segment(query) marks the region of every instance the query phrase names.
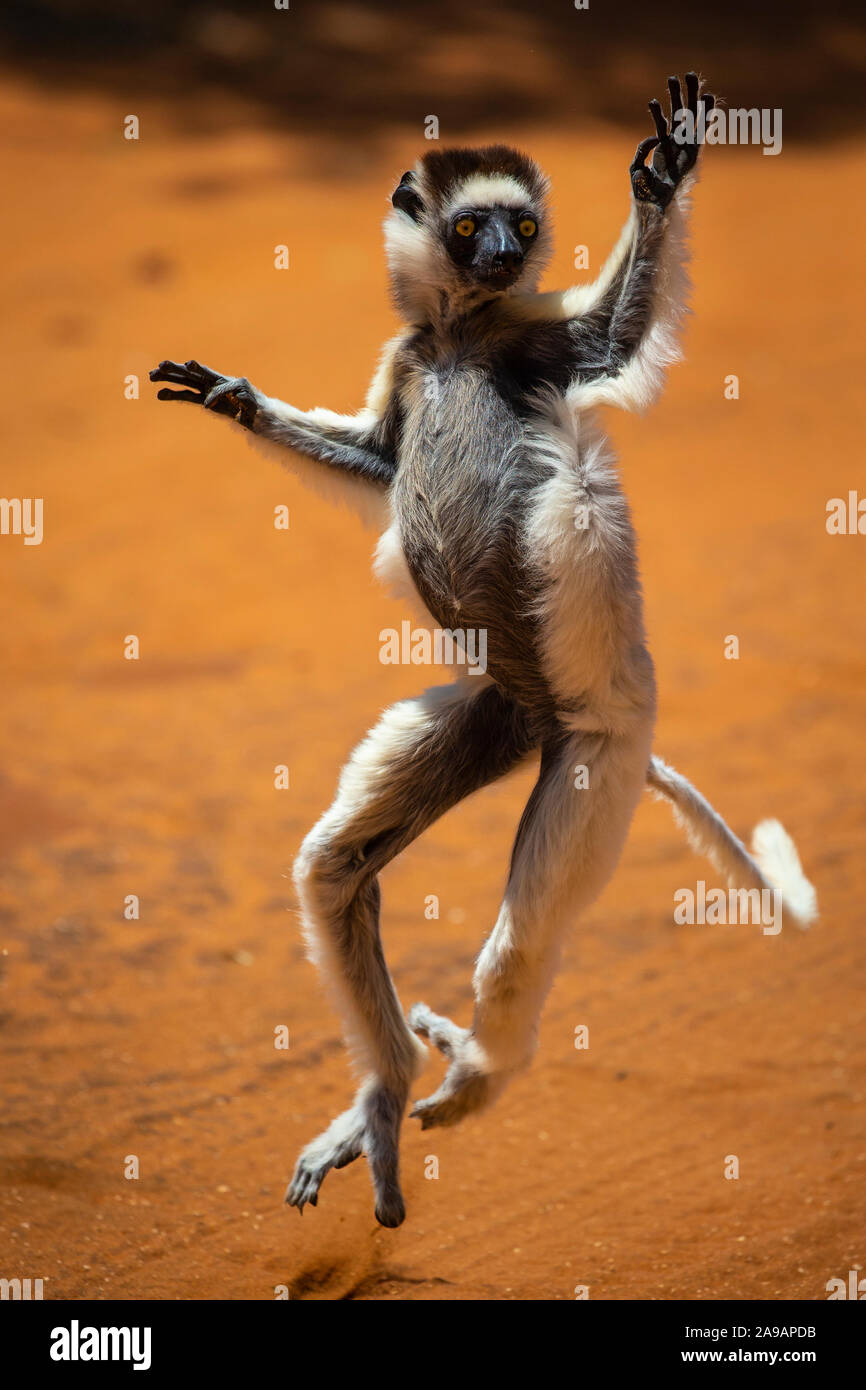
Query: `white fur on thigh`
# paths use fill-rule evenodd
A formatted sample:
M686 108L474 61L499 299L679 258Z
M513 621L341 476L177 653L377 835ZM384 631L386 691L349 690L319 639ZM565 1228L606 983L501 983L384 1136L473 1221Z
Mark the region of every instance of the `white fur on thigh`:
M652 717L637 718L630 732L613 735L574 734L566 744L555 781L548 786L522 836L499 918L480 955L474 980L476 1002L473 1035L482 1057L481 1068L486 1072L508 1071L527 1065L536 1047L539 1016L559 961L563 932L576 917L597 898L615 871L645 779L652 739ZM588 768L589 788L575 788L572 770L580 763Z
M386 1015L394 1010L385 1008L374 1018L363 1012L345 982L344 967L334 944L332 925L358 887L355 875L332 879L316 870L327 858L329 847L351 824L353 839L359 846L382 828L376 818L376 805L380 799L382 786L394 761L409 754L421 736L447 708L476 697L489 682L489 678L466 679L451 685L432 688L422 695L393 705L354 751L341 772L335 801L303 841L295 865L294 873L309 958L317 965L332 993L342 1017L350 1050L363 1072L380 1066ZM416 1075L428 1053L407 1028L400 1027L400 1049L408 1038Z

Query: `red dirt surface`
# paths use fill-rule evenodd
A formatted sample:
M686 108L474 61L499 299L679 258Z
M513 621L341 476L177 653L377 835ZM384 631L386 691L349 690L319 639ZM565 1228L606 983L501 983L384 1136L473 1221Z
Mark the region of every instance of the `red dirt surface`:
M663 400L646 419L609 416L640 538L648 623L661 691L656 749L694 780L741 834L765 814L782 816L818 889L822 918L809 934L673 924L673 892L714 874L687 849L666 808L645 799L614 883L573 932L543 1020L538 1060L489 1113L453 1131L403 1131L407 1223L395 1233L377 1228L364 1161L327 1178L318 1208L301 1218L281 1201L298 1149L347 1104L351 1086L337 1020L303 954L288 867L305 831L329 802L342 759L385 705L430 683L426 672L378 664L378 631L408 616L370 577L371 535L249 448L223 421L157 403L145 374L162 356L195 357L303 406L357 407L381 343L392 330L379 231L387 193L418 152L418 134L395 135L375 160L317 173L309 147L250 129L234 137L181 138L142 102L142 139L121 139L123 107L11 85L0 102L8 215L3 235L5 495L44 497L44 544L0 536L6 684L0 739L3 1116L0 1201L4 1276L44 1277L46 1298L271 1299L278 1284L304 1299L570 1299L583 1283L594 1299L826 1298L826 1281L866 1262L864 807L866 776L865 537L827 535L826 500L866 486L856 400L863 383L861 253L847 233L865 165L860 145L709 150L693 216L693 317ZM464 803L385 872L384 942L401 997L469 1020L473 958L498 909L512 836L534 776L530 769ZM573 246L588 244L594 275L625 220L631 142L599 126L575 141L546 128L522 136L555 180L559 249L547 285L574 281ZM442 1061L433 1058L415 1094L434 1089ZM273 269L273 247L290 244L291 270ZM124 400L124 377L141 377L141 399ZM290 766L290 790L273 789L277 763ZM123 659L126 635L140 637L141 660ZM126 895L140 896L140 921L124 920ZM271 524L279 503L291 508L288 533ZM740 637L740 660L724 660L726 635ZM576 1025L590 1027L590 1050L574 1050ZM740 400L725 400L724 378L739 375ZM441 900L439 921L424 918L426 895ZM277 1026L290 1028L290 1050L274 1050ZM739 1156L740 1180L723 1177L728 1154ZM126 1156L139 1157L140 1180L124 1179Z

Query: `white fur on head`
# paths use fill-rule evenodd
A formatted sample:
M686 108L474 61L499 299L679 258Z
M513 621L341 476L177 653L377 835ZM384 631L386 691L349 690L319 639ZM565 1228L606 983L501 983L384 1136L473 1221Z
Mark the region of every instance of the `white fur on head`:
M436 316L440 311L440 295L450 283L454 269L442 243L425 222L416 222L406 213L394 208L384 220L385 247L393 297L398 310L408 322L422 322Z
M448 198L444 211L446 217L464 207L471 208L491 207L497 205L515 209L532 208L535 201L526 186L513 176L479 173L457 183Z

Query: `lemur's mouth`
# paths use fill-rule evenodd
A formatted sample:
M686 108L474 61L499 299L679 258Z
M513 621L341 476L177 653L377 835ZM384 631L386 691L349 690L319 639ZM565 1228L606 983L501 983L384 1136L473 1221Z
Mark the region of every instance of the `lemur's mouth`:
M487 287L498 289L507 288L517 280L521 268L499 267L491 267L479 271L477 275L478 280Z

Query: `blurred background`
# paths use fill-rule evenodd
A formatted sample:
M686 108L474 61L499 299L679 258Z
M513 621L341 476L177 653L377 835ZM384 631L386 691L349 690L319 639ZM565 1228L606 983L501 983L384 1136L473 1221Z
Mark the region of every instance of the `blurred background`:
M271 1298L278 1283L300 1298L567 1299L585 1282L594 1298L815 1298L862 1259L866 1211L863 875L866 696L863 536L827 534L827 501L866 489L862 460L862 94L866 32L855 4L697 6L569 3L180 5L21 3L5 6L0 117L5 192L0 261L5 322L3 496L44 499L43 544L0 535L4 689L0 744L0 1040L5 1080L0 1137L0 1219L5 1277L46 1278L46 1298ZM288 867L303 835L330 800L341 761L385 706L430 682L431 673L379 665L379 631L411 616L370 577L371 533L309 493L217 418L157 404L146 373L161 357L196 357L302 406L358 407L382 342L392 333L380 227L398 177L426 147L425 118L436 115L442 144L507 139L526 147L552 175L559 242L547 288L596 276L628 213L627 167L668 75L693 65L730 106L783 109L783 152L768 158L755 146L708 148L692 216L692 315L664 397L647 417L606 416L635 515L660 699L657 750L691 777L742 835L765 814L783 817L817 886L823 918L808 936L763 937L756 927L674 927L673 892L713 873L689 852L663 806L642 805L617 878L574 931L543 1022L538 1060L488 1116L434 1138L406 1124L402 1170L410 1218L397 1233L376 1229L363 1162L330 1177L304 1223L280 1204L298 1149L347 1104L351 1088L336 1017L303 955ZM513 833L535 776L532 767L457 808L383 875L385 948L401 995L469 1021L473 957L499 906ZM436 1088L441 1064L432 1059L417 1094ZM741 1180L723 1180L727 1154L740 1155ZM590 1050L574 1050L576 1026L590 1027ZM273 528L276 506L289 507L289 530ZM275 269L275 246L289 247L289 269ZM276 1051L273 1030L285 1025L292 1045ZM589 271L575 271L576 247L588 247ZM728 636L739 637L739 661L723 657Z
M699 62L695 54L711 56L722 93L734 106L785 107L786 131L793 136L822 140L862 127L862 80L866 56L861 9L856 0L733 2L723 8L633 2L593 3L580 10L569 0L539 0L531 5L509 0L469 5L452 0L413 4L395 0L366 3L309 3L293 0L274 15L272 4L151 1L147 4L77 3L73 0L13 0L7 5L5 59L56 90L102 90L124 99L133 91L166 104L188 130L267 124L279 131L344 146L360 135L375 141L393 127L416 121L419 107L433 107L456 137L494 120L520 132L535 121L577 122L592 118L631 123L659 74Z

